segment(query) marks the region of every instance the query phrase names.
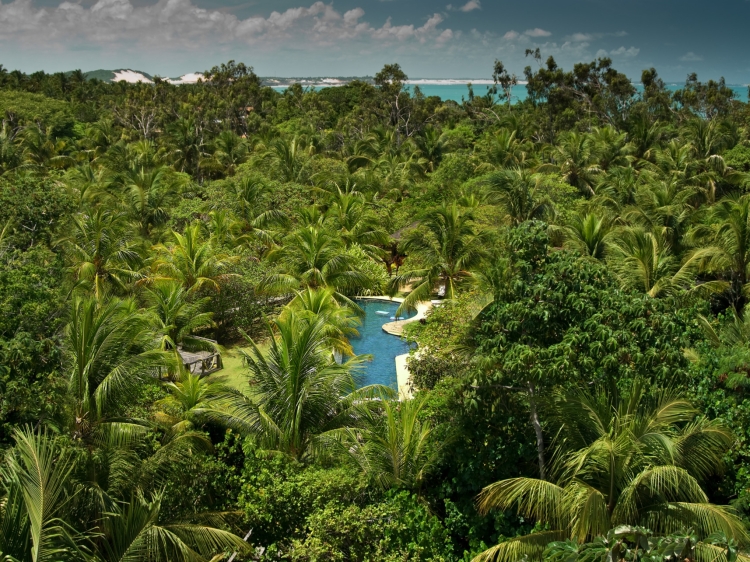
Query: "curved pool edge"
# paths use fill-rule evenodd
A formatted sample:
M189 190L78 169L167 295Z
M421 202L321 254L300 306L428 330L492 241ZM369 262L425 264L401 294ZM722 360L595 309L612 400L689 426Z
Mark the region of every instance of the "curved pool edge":
M395 362L398 392L399 400L404 401L413 398L410 380L411 375L407 363L410 353L395 356ZM427 313L433 305L432 301L417 302L417 314L413 317L408 319L386 323L382 327L383 331L392 336L399 337L403 336L403 328L406 324L424 319ZM356 298L377 301L396 302L401 303L405 299L398 297L393 298L386 296L369 296Z

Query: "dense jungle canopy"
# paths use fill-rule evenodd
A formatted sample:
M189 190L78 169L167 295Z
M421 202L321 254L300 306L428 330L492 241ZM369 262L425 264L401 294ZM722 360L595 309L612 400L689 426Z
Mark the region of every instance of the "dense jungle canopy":
M565 70L535 51L523 74L529 97L515 104L509 92L519 81L499 60L491 70L495 83L483 96L470 87L462 104L423 95L396 64L385 66L373 79L315 91L294 85L281 92L265 86L250 67L232 61L212 69L196 85L105 83L83 75L0 71L0 559L7 562L265 560L326 561L729 561L750 559L750 314L750 110L723 82L688 77L683 88L671 93L653 68L643 72L639 90L605 58ZM404 310L434 300L425 320L408 325L403 336L417 345L409 360L413 398L399 401L395 388L360 384L368 358L355 355L350 342L361 322L357 296L399 295ZM179 350L220 351L226 367L206 377L186 369Z

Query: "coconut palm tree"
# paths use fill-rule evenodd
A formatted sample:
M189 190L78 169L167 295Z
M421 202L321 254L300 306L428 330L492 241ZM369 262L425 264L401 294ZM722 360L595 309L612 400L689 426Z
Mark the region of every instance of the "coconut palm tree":
M243 229L248 233L250 238L258 240L267 247L271 247L274 243L274 237L269 227L286 224L287 218L282 211L269 205L265 200L266 196L271 192L270 183L254 177L245 177L240 180L231 184L239 207L239 215L244 222Z
M110 416L110 410L129 396L133 395L146 378L158 374L161 369L169 365L169 359L155 344L149 320L136 309L133 301L112 299L103 304L91 299L76 298L72 304L69 324L66 329L66 354L70 365L69 390L74 403L73 437L90 443L94 440L111 438L115 441L143 434L143 424Z
M142 495L135 494L126 505L117 507L112 514L105 519L103 527L103 538L97 552L101 560L105 562L136 561L147 560L155 562L207 562L220 559L228 552L237 551L244 553L248 551L248 546L242 539L227 531L187 522L162 522L160 515L163 494L157 493L147 499Z
M531 146L526 142L520 141L517 137L517 132L502 128L493 135L488 138L482 149L487 160L492 165L494 169L513 168L524 168L529 166L534 161L530 158L531 154Z
M474 216L471 210L462 210L456 203L449 205L445 205L428 213L421 222L420 227L409 232L402 246L402 253L414 256L422 266L399 274L391 278L389 290L394 295L403 285L411 285L411 289L397 311L397 316L405 310L415 309L418 302L428 300L434 291L444 291L445 298L454 299L461 287L470 283L474 277L474 272L483 262L486 256L487 236L485 232L477 230L474 225Z
M595 195L594 188L602 169L598 162L598 147L595 140L591 135L575 132L562 134L553 150L552 157L554 164L540 167L540 171L546 171L547 169L561 173L565 181L572 186L577 187L583 195L589 197Z
M701 539L720 531L743 546L750 541L747 530L731 508L711 504L700 485L722 469L724 454L733 441L732 433L719 422L698 417L698 412L691 404L674 393L665 391L654 399L647 397L644 383L636 382L627 396L617 396L598 389L592 393L580 392L563 398L560 402L560 430L557 437L552 481L522 477L503 480L485 487L478 500L480 510L486 512L491 509L517 509L518 513L542 524L546 530L508 540L482 553L475 560L511 561L526 558L540 561L545 547L550 542L571 539L581 542L589 541L620 525L644 526L659 534L667 535L683 528L691 528Z
M340 304L336 299L335 291L331 288L313 289L308 287L298 292L282 314L292 312L308 322L323 321L323 330L328 337L328 342L334 351L347 356L353 356L354 353L349 340L359 335L357 328L361 323L360 316L363 312L360 307L353 308L345 304Z
M347 248L355 244L359 245L373 259L378 260L382 257L383 251L382 247L386 245L389 238L387 233L381 226L377 216L367 210L364 197L357 193L345 193L339 187L330 202L325 217L330 221L332 228L338 232Z
M645 293L652 297L666 296L690 289L695 281L704 252L696 252L688 256L682 264L672 252L669 245L660 234L649 232L639 227L629 227L621 230L610 246L610 264L625 289Z
M0 173L4 173L17 167L22 163L22 152L18 144L16 131L4 120L0 129Z
M175 381L164 384L169 395L154 404L161 409L155 414L156 422L167 426L173 435L190 431L201 422L201 412L211 408L212 400L222 397L229 391L221 377L213 376L204 377L190 372L186 369L180 369L180 377Z
M428 172L434 172L439 165L441 161L446 148L446 144L442 137L441 133L434 127L426 127L419 135L415 135L411 139L420 157L420 159Z
M610 244L613 232L611 221L606 217L600 217L593 213L588 213L584 216L575 215L565 228L565 243L566 247L576 250L586 256L599 260L604 259L609 252Z
M360 424L366 411L378 403L371 398L393 395L392 390L376 385L357 389L357 380L364 358L358 355L342 363L336 362L333 357L329 335L323 317L312 321L289 309L269 327L272 338L269 350L264 354L253 342L251 351L244 354L253 399L229 395L215 402L213 407L205 412L208 417L244 434L252 434L265 449L280 451L298 460L305 460L315 455L335 430Z
M155 246L156 258L152 264L153 279L171 279L179 281L189 292L193 293L205 288L210 288L217 291L221 289L221 284L234 275L230 271L231 266L238 262L239 256L231 256L226 253L209 239L205 239L201 231L201 224L197 222L186 227L183 233L172 232L173 243Z
M124 214L110 212L99 207L94 212L75 215L72 220L73 232L71 236L65 239L74 265L72 266L77 282L88 290L98 299L102 299L104 295L114 290L124 294L131 283L140 277L138 270L141 259L137 243L128 227L127 218Z
M13 431L14 446L5 457L5 462L0 468L0 559L10 562L56 562L60 560L85 560L86 550L83 546L87 535L76 530L71 524L74 519L72 511L74 496L80 491L70 484L74 466L72 450L58 448L53 437L47 433L18 428Z
M48 167L53 168L66 168L74 164L74 159L70 156L71 150L69 143L62 139L56 139L53 135L51 131L45 131L36 125L32 125L25 128L23 132L22 142L23 150L23 157L28 166L36 168Z
M199 174L199 163L205 152L205 142L203 132L198 122L191 116L186 118L182 117L171 123L166 136L168 143L170 160L178 171Z
M527 170L520 168L502 170L491 174L487 177L486 182L488 189L487 200L501 207L505 215L506 221L514 226L526 221L536 219L542 220L550 216L554 210L552 202L545 194L543 188L544 176L540 174L534 174Z
M265 154L264 157L270 164L275 175L280 181L287 182L300 182L302 179L302 173L311 155L311 147L306 147L304 141L297 137L290 139L279 138L272 141L270 148Z
M301 288L331 288L335 290L337 300L353 305L346 293L350 294L372 286L372 281L368 276L357 269L351 257L345 253L345 246L341 238L316 225L298 228L285 238L281 246L270 251L267 257L273 263L281 263L285 272L267 276L260 285L260 290L280 294L286 294Z
M121 189L127 211L133 222L137 225L142 236L148 239L154 229L165 224L170 214L170 209L184 182L183 178L179 177L169 168L165 166L150 168L144 166L129 169L118 176L112 185Z
M74 198L78 206L79 210L96 205L103 198L105 194L104 190L107 183L107 178L109 171L103 167L94 167L89 163L85 163L72 169L66 174L65 183L68 190Z
M247 141L232 131L228 130L221 132L214 141L214 149L212 157L201 162L201 166L205 169L210 169L218 171L224 175L231 176L235 174L238 166L245 162L248 156L248 145Z
M690 232L690 238L698 245L702 244L703 250L701 266L703 271L715 277L714 287L716 291L723 290L728 291L729 299L740 314L750 293L750 196L745 195L738 198L728 198L721 201L711 208L706 224L697 226Z
M698 188L681 186L676 180L666 181L642 177L642 181L635 193L635 205L627 209L623 214L625 219L632 223L639 224L652 231L659 232L677 253L681 253L681 246L683 238L695 216L695 208L691 204L698 192Z
M605 172L617 167L629 167L634 159L631 155L634 149L633 145L627 139L627 133L621 132L610 126L603 127L595 127L592 132L593 141L597 147L599 167Z
M443 442L437 442L434 438L434 428L427 422L419 420L426 403L426 395L414 399L401 402L387 400L382 403L382 411L373 416L363 428L342 430L340 440L346 451L355 461L366 476L379 487L384 489L397 488L417 489L437 459Z
M155 339L159 341L159 347L165 351L176 350L181 344L200 345L200 341L192 337L193 333L198 329L212 326L212 312L205 312L209 298L190 301L188 291L179 281L171 280L158 280L145 289L144 298L149 308L148 315L154 331Z

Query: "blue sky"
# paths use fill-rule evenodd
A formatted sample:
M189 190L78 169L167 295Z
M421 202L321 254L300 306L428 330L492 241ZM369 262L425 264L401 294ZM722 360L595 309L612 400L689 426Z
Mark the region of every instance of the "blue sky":
M750 20L750 1L744 0L627 0L449 0L337 0L333 2L279 0L0 0L0 65L27 71L112 68L128 67L168 77L201 70L230 59L241 60L265 76L335 76L372 75L386 62L399 62L410 77L451 78L489 78L496 57L519 75L528 62L523 56L525 49L539 47L544 55L553 55L564 67L600 56L611 56L616 67L637 80L642 69L654 66L667 81L683 81L688 72L696 71L701 79L724 77L731 83L750 83L747 24Z

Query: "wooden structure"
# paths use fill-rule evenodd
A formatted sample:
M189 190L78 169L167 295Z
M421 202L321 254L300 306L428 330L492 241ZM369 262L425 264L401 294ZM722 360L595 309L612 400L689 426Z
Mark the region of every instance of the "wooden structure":
M220 370L224 367L221 355L218 349L218 342L204 338L194 337L196 339L206 343L211 350L205 350L187 351L181 345L177 348L185 367L190 373L205 376Z

